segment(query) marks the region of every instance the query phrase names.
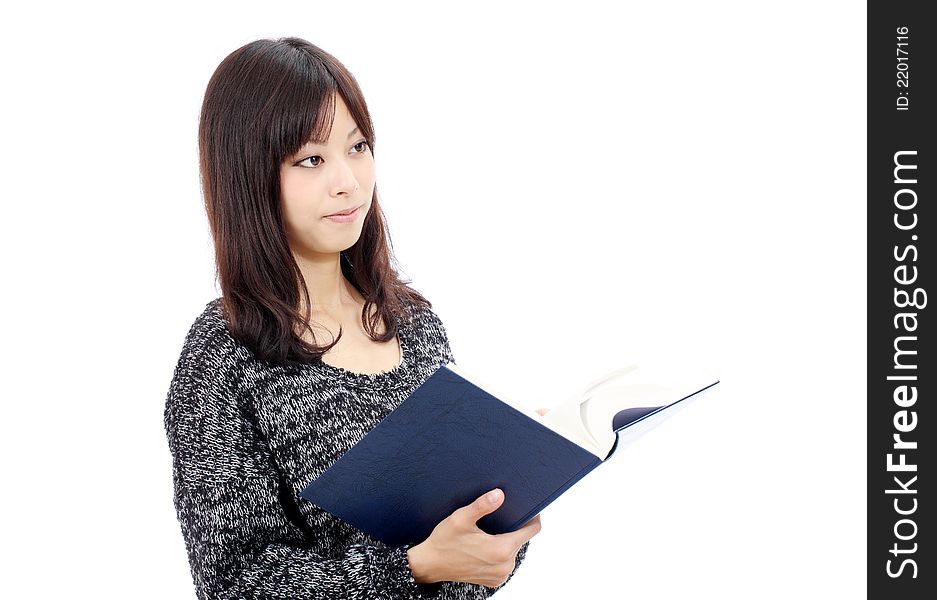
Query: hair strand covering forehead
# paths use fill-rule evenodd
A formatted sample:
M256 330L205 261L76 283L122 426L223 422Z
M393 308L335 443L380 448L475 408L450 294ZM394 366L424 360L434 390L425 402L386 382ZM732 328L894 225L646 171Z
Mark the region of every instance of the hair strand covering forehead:
M272 129L267 132L275 158L281 161L285 158L294 154L307 142L321 144L327 141L334 119L336 95L341 93L338 82L321 57L305 48L291 45L285 48L287 55L283 58L286 65L280 84L268 102L273 107L269 122Z

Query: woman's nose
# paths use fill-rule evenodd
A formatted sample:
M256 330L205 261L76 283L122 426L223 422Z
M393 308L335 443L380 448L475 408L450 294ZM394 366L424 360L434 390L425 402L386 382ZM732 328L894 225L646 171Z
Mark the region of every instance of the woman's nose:
M344 193L349 195L357 191L359 185L354 172L349 165L342 163L337 169L335 177L334 190L335 196Z

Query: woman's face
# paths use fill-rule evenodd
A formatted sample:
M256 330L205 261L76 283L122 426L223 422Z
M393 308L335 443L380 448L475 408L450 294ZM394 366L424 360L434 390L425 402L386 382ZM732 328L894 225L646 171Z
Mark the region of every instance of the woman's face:
M326 146L308 143L295 155L286 159L280 166L281 197L287 236L293 253L309 259L321 258L321 254L338 253L352 246L359 238L365 217L371 206L375 175L374 162L370 147L340 96L336 95L334 119ZM336 213L346 212L356 207L358 211L350 218L327 218Z

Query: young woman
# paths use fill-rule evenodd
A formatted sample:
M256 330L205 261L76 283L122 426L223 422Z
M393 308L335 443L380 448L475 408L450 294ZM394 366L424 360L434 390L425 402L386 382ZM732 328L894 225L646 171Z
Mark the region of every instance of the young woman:
M224 58L209 81L202 106L199 129L200 170L222 296L208 303L188 331L168 392L164 423L173 460L174 500L199 598L310 599L419 598L472 599L488 597L509 579L525 556L528 542L540 529L539 515L516 532L488 536L474 524L503 503L501 490L493 490L444 519L424 542L393 549L297 497L298 492L349 449L439 367L453 359L445 328L425 298L401 281L392 266L389 240L375 185L373 125L357 82L334 57L300 38L250 42Z

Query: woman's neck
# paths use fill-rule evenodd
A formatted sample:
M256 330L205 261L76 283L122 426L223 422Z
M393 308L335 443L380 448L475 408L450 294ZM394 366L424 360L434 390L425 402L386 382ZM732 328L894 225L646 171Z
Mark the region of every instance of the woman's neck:
M341 269L341 257L339 253L314 257L296 256L297 263L305 281L313 311L323 311L328 312L345 310L351 307L361 306L363 302L363 297L345 277ZM305 297L300 293L300 303L301 309L305 309Z

